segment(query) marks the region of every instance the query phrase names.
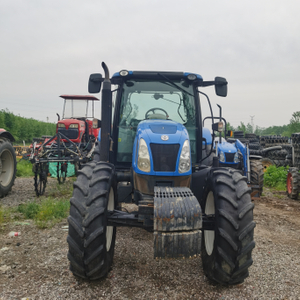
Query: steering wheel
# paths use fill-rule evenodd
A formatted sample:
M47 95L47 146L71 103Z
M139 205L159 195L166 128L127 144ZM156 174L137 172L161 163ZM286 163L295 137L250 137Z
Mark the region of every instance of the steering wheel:
M149 115L150 112L152 112L152 114L150 114L150 116L153 115L157 114L154 112L157 110L163 111L162 112L166 115L166 119L170 118L169 117L168 113L163 109L161 108L151 108L153 109L149 109L145 114L145 119L149 119Z

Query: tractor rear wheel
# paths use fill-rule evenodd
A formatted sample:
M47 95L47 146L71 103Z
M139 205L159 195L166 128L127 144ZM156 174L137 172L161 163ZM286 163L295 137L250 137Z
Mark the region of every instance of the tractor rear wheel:
M300 177L298 168L293 167L288 170L286 186L287 192L288 197L292 199L298 199L299 189L299 181Z
M16 155L14 150L12 146L8 141L0 140L0 197L3 197L7 195L11 189L14 183L16 174Z
M74 275L86 279L95 280L106 276L112 266L116 234L116 228L111 226L107 226L107 217L108 211L114 211L117 201L117 196L115 183L114 166L111 164L103 162L90 162L85 165L78 172L77 180L74 184L73 196L70 201L70 214L68 218L69 226L69 233L67 239L69 246L68 258L70 262L70 269Z
M209 176L202 204L202 209L205 215L213 215L215 218L215 223L214 230L203 230L202 241L202 249L201 253L204 272L209 279L225 285L239 284L249 275L248 269L253 263L251 255L252 249L256 246L253 237L255 223L253 220L253 211L254 205L251 201L250 193L251 189L247 186L246 178L242 176L236 171L223 168L215 171Z
M262 164L261 160L250 160L250 183L253 185L259 186L259 190L258 192L260 197L263 191L264 173L263 165Z

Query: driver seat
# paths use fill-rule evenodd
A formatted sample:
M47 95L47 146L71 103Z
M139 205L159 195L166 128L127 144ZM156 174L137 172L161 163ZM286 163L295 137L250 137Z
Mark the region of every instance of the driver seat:
M152 114L148 116L148 119L158 119L167 120L167 116L163 114Z

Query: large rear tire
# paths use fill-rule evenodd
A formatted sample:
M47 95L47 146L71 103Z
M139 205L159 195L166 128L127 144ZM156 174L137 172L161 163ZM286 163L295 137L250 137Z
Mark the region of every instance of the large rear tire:
M95 280L106 276L112 266L116 234L116 228L111 226L107 226L107 211L113 211L117 202L117 196L115 184L114 166L108 163L102 162L90 162L83 166L82 170L79 170L77 180L74 184L73 196L70 201L70 214L68 218L69 226L69 233L67 239L69 246L68 258L70 262L70 269L74 275L86 279Z
M0 140L0 196L1 198L7 195L12 188L13 185L15 180L16 172L16 155L14 150L12 146L8 141Z
M293 167L288 170L286 186L287 194L289 198L297 200L298 199L299 191L299 182L300 176L298 168Z
M201 253L204 272L210 280L226 285L239 284L249 275L248 269L253 263L251 255L252 249L256 246L253 238L255 223L253 220L253 211L254 205L251 201L250 193L251 189L247 186L246 178L240 175L240 173L234 170L224 169L220 170L216 170L209 176L202 204L202 209L205 215L215 215L215 223L214 230L203 230L202 241L202 249Z

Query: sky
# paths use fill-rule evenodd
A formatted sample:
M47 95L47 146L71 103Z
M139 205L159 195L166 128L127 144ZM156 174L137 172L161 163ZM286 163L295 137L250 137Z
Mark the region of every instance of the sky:
M236 128L241 122L261 127L288 125L293 113L300 110L298 90L300 79L300 0L209 0L188 0L184 1L172 0L88 0L84 1L80 0L0 0L0 109L7 109L16 115L51 122L57 122L56 113L62 113L63 101L59 96L63 94L88 95L87 83L90 73L103 73L100 62L104 61L112 74L123 69L134 70L177 71L190 72L200 74L206 80L212 80L217 76L225 77L228 82L228 94L226 98L216 97L213 87L207 87L204 91L209 95L215 115L218 111L217 104L221 105L223 117Z

